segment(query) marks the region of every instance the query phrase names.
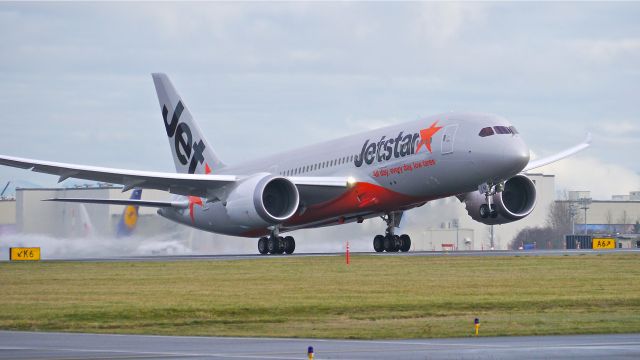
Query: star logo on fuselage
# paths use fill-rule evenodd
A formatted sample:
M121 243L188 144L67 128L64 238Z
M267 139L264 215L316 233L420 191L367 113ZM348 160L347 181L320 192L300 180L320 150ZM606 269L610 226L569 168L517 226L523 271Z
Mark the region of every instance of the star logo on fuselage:
M432 142L432 138L442 127L437 126L438 121L434 121L429 128L420 130L420 141L416 148L416 154L420 149L424 145L431 154L432 152L431 144Z
M202 198L195 196L189 196L189 214L193 224L195 222L194 209L195 205L199 205L199 206L203 207L203 202ZM207 175L211 173L211 169L208 164L209 163L205 163L205 174Z

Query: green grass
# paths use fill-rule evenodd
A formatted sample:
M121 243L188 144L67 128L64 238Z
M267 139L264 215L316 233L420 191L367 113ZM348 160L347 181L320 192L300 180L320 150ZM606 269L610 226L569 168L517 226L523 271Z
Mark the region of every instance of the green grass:
M559 257L429 257L353 256L351 265L347 268L342 257L316 257L266 258L257 260L157 262L86 263L68 262L0 263L0 329L187 335L349 338L378 339L470 336L473 331L473 318L480 317L482 336L640 332L640 256L633 253Z

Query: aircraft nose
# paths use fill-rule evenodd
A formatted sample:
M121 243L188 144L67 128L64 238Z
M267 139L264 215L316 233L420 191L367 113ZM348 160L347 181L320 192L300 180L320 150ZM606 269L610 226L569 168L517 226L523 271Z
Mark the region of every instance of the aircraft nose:
M528 147L521 139L517 138L513 138L510 142L504 149L503 158L504 164L508 167L511 172L515 173L519 173L526 167L529 162L530 158L530 152Z

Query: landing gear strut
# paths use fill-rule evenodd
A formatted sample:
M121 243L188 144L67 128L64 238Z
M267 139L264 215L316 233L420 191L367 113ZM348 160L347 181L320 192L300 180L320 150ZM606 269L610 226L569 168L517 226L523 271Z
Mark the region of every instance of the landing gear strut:
M395 215L395 213L387 213L386 215L380 217L386 222L387 226L385 231L385 235L375 235L373 242L373 247L376 252L396 252L400 251L405 252L409 251L411 247L411 240L409 236L405 234L399 236L394 234L394 229L397 225Z
M499 192L502 192L504 189L504 184L502 183L497 184L491 183L485 183L479 186L479 191L485 195L485 199L486 203L481 205L479 211L480 216L485 219L490 217L493 218L497 218L498 214L495 206L491 202L493 196Z
M263 255L270 254L292 254L295 250L295 239L291 236L287 236L285 237L279 236L277 227L272 230L271 235L267 237L263 237L258 240L258 249L259 253Z

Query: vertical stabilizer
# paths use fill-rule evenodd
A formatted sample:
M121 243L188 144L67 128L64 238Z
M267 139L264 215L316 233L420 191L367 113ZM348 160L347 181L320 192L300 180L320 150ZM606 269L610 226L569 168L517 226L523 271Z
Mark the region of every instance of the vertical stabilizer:
M165 128L169 141L177 173L189 173L206 174L224 166L202 134L202 132L166 74L160 73L152 74L160 106Z

